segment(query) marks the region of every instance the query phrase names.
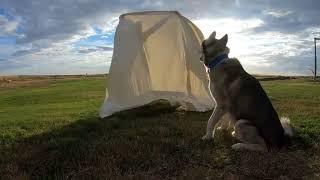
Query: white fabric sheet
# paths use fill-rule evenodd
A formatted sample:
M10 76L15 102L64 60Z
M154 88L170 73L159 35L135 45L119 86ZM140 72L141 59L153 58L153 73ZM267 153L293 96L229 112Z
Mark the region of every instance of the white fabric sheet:
M201 43L204 39L200 30L190 21L178 13L179 12L144 12L124 14L120 16L119 24L116 29L114 44L114 50L110 69L108 77L106 98L100 110L100 116L105 117L111 115L116 112L133 108L144 105L156 100L164 99L174 104L179 103L184 109L192 111L206 111L214 108L214 102L209 92L208 85L209 82L205 67L200 61Z

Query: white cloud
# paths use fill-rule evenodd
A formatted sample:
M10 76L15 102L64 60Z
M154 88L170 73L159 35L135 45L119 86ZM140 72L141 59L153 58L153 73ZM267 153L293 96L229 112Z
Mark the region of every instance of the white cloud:
M100 22L100 26L99 26L102 30L103 33L107 33L114 32L119 22L119 18L115 16L116 17L112 17L107 20L104 20L101 24Z
M198 26L203 33L206 38L214 31L218 32L217 33L217 38L221 38L224 34L228 34L229 38L228 45L231 50L230 55L239 57L247 55L251 53L253 48L255 49L252 45L257 43L249 43L248 40L253 39L248 33L251 29L262 25L263 21L259 19L255 18L246 20L235 19L231 18L223 18L221 19L203 19L193 20L194 24Z
M190 19L200 28L206 37L215 29L218 37L222 37L225 33L229 33L229 41L228 45L231 49L231 56L238 57L247 69L251 72L298 73L306 73L303 68L311 63L308 58L312 57L312 41L314 36L320 37L320 25L318 19L320 12L317 8L320 2L311 0L299 1L275 1L271 0L261 1L236 0L224 1L200 0L202 1L142 0L131 1L101 0L55 1L44 0L40 1L0 0L0 7L8 12L11 16L0 15L0 35L9 35L17 38L17 45L9 45L5 48L0 49L0 59L7 59L9 54L14 54L12 48L16 50L15 55L8 61L1 61L0 72L27 74L34 73L66 73L105 72L110 62L111 52L103 51L96 46L114 46L105 42L112 36L118 23L119 14L135 11L156 10L178 10L181 14ZM98 30L105 36L93 42L87 42L88 37L96 35ZM81 51L89 53L80 53L76 46L78 42L83 41L88 44L81 44L86 48ZM16 33L18 27L19 35Z
M105 51L93 52L89 54L81 54L75 53L75 49L70 46L52 46L52 47L44 49L40 52L38 52L31 54L27 54L23 56L13 57L10 61L5 63L7 68L0 70L0 75L23 74L46 74L50 75L57 74L98 74L107 73L110 65L112 55L112 51Z
M253 28L261 26L263 23L262 19L255 18L243 20L242 19L228 18L218 18L214 19L199 19L193 20L194 24L201 29L201 30L205 37L207 37L211 34L213 30L217 32L217 35L223 35L223 33L228 33L232 34L244 32L249 30Z
M217 38L221 38L226 32L229 37L228 47L230 48L230 56L238 58L244 67L251 73L266 74L284 74L301 75L309 73L307 69L311 62L306 55L312 56L313 46L312 41L309 37L305 37L305 33L291 34L279 32L271 32L252 33L252 29L256 28L265 24L262 20L254 18L252 19L244 20L228 18L221 19L201 19L192 21L200 28L206 38L215 30L217 33ZM318 28L313 28L305 31L312 32L317 32Z
M18 26L20 21L19 19L17 20L13 20L9 21L6 16L2 15L0 15L0 36L16 35L16 32L15 32Z
M263 13L264 14L272 16L278 18L284 17L289 15L293 13L292 11L288 10L280 10L273 9L269 10L264 10Z

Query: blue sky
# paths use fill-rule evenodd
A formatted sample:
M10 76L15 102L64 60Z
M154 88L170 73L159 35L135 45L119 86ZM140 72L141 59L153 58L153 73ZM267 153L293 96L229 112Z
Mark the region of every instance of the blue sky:
M196 24L207 37L213 30L217 31L218 38L228 32L229 38L230 56L237 57L249 73L292 75L311 75L309 68L313 67L314 56L313 37L320 37L320 10L320 1L314 0L281 0L200 0L196 1L188 0L183 1L165 0L124 0L120 1L112 0L58 0L54 1L48 0L30 0L26 1L16 0L1 0L0 5L0 75L33 74L92 74L108 72L112 56L114 35L119 16L124 13L137 11L156 10L176 10Z

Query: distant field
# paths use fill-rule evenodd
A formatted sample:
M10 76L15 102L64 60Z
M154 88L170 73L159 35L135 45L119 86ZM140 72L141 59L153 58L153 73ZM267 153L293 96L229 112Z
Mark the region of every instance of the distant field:
M44 77L24 76L22 77L0 77L0 179L86 179L131 177L135 178L160 179L176 177L194 178L207 177L214 179L248 179L249 176L258 179L267 178L290 179L320 179L320 83L302 78L293 79L281 78L287 80L273 80L269 78L260 78L263 85L279 114L291 118L296 134L292 146L278 153L272 152L264 154L232 151L229 146L235 141L228 136L221 133L215 142L203 142L201 138L205 131L206 122L211 112L201 113L176 111L172 112L155 112L147 115L121 114L101 121L98 116L98 111L104 99L107 82L106 76L60 76Z

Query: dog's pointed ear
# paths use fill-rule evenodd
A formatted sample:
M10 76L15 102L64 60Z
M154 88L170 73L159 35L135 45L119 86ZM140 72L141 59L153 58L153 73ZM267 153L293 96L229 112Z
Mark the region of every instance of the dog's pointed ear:
M215 39L216 35L216 31L213 31L209 37L209 39Z
M209 37L204 41L204 45L207 46L212 43L215 39L216 33L214 30Z
M219 40L222 44L226 45L228 41L228 35L226 34Z

